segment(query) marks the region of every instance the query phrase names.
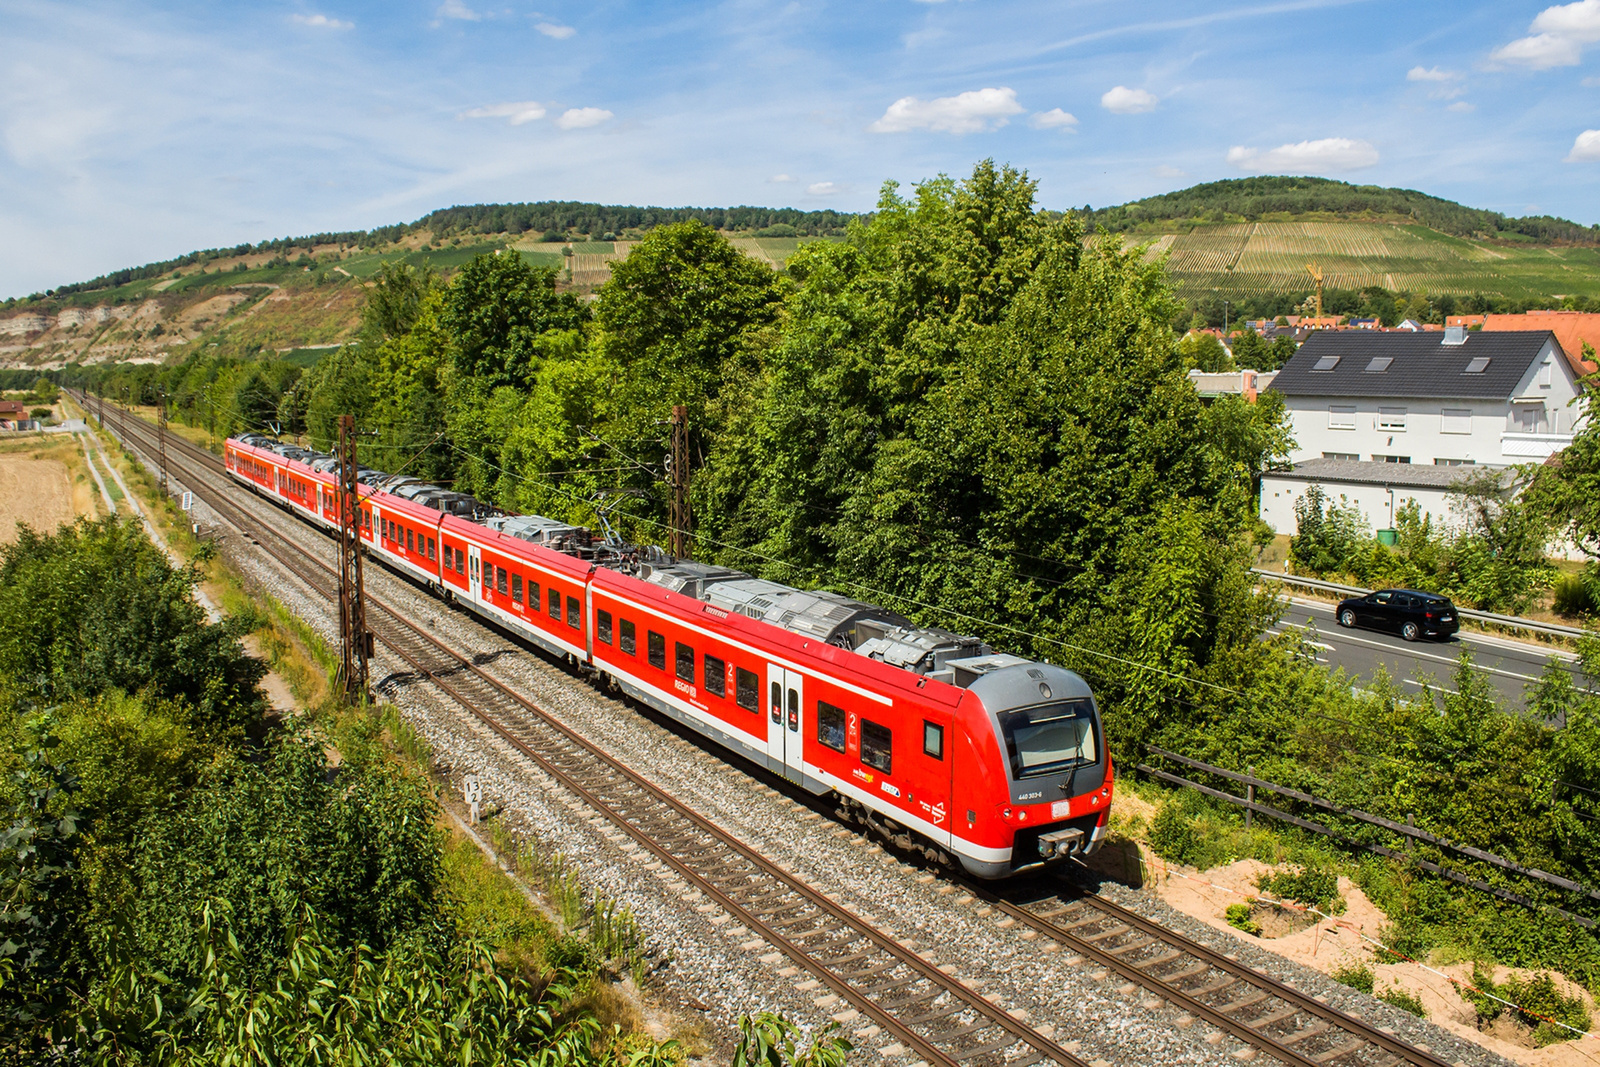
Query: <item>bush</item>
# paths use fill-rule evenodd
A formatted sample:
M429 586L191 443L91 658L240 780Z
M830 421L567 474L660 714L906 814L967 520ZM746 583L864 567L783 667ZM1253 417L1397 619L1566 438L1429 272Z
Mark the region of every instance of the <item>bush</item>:
M1187 789L1170 795L1152 822L1149 838L1150 845L1157 853L1170 860L1203 869L1231 861L1233 857L1214 813L1209 811L1198 793Z
M1595 575L1589 572L1567 574L1557 578L1553 585L1554 602L1553 606L1555 613L1566 616L1594 615L1600 612L1600 592Z
M1262 873L1257 880L1258 888L1281 899L1297 902L1319 910L1342 912L1342 908L1338 906L1342 901L1338 894L1338 876L1336 872L1313 864L1297 864L1286 870Z
M1260 936L1262 927L1252 919L1252 906L1247 903L1236 903L1228 906L1225 913L1225 918L1229 925L1246 933L1255 936Z
M1573 1030L1588 1032L1591 1021L1581 997L1562 995L1549 972L1523 979L1513 976L1500 983L1495 982L1490 971L1481 964L1474 964L1472 984L1477 990L1461 987L1461 996L1475 1008L1480 1029L1508 1010L1512 1011L1516 1020L1531 1029L1535 1044L1540 1047L1575 1037ZM1501 1000L1511 1002L1516 1008L1510 1008Z
M1426 1009L1417 995L1399 986L1393 986L1377 994L1377 999L1422 1018L1428 1017Z
M1336 967L1331 974L1335 981L1369 995L1374 994L1375 982L1373 971L1365 962L1357 962Z

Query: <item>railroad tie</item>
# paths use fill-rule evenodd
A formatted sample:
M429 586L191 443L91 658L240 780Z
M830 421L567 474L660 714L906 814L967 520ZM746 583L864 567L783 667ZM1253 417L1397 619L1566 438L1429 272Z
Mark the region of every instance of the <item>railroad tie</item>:
M1311 1026L1278 1039L1281 1044L1288 1045L1293 1045L1328 1031L1330 1027L1327 1022L1320 1020Z
M1270 994L1264 991L1257 990L1239 999L1226 1004L1215 1010L1222 1014L1231 1014L1244 1008L1253 1006L1268 999Z
M1083 942L1092 944L1129 932L1132 928L1125 924L1119 924L1109 929L1079 938Z

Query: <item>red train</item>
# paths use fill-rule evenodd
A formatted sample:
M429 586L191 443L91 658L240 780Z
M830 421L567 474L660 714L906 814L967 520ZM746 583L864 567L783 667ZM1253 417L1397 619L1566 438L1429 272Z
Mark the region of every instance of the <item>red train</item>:
M834 794L845 815L942 864L954 861L978 877L995 878L1099 847L1109 814L1114 775L1093 693L1081 677L1063 668L996 652L975 638L918 626L882 608L827 592L808 592L593 535L589 530L542 517L500 514L468 496L410 478L362 468L360 528L371 556L427 585L433 593L597 674L599 678L735 753L818 794ZM338 526L336 459L258 435L227 440L224 460L232 477L325 528Z

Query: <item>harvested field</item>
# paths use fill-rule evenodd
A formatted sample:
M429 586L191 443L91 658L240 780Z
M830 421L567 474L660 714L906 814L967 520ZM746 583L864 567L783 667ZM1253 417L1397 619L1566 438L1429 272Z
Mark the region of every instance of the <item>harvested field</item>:
M84 469L81 450L76 435L61 435L41 445L38 438L0 445L0 543L15 542L18 523L25 523L40 531L52 531L60 524L73 521L79 515L96 515L97 507L94 487Z

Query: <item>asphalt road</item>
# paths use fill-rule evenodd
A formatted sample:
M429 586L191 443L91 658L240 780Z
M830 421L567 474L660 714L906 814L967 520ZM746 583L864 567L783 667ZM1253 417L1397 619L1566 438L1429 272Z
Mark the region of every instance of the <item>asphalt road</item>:
M1571 673L1577 686L1585 684L1572 654L1526 643L1464 631L1449 638L1406 642L1396 634L1364 629L1345 629L1336 623L1333 604L1291 597L1280 623L1268 633L1302 630L1321 665L1345 669L1358 686L1370 680L1380 665L1409 692L1418 693L1425 688L1452 693L1458 658L1463 647L1470 651L1475 669L1484 673L1507 708L1522 709L1526 704L1526 688L1540 677L1550 661Z

